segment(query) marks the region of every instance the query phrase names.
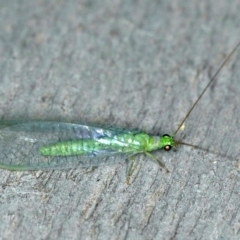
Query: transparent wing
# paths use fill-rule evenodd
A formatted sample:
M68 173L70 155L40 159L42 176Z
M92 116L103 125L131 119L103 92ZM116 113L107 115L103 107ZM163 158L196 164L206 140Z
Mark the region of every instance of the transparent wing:
M121 154L123 157L112 157L116 155L121 155L115 150L111 149L95 151L86 155L62 156L41 156L39 149L42 147L54 143L64 141L84 139L96 139L104 137L108 137L112 138L118 134L126 132L127 133L135 131L111 127L107 128L97 127L79 124L59 122L37 121L14 121L0 121L0 168L3 168L11 170L29 170L52 169L64 169L73 168L79 166L95 166L112 162L123 160L127 158L129 154Z

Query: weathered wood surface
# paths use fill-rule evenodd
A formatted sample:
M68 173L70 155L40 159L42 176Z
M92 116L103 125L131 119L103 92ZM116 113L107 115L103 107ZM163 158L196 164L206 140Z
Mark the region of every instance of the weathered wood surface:
M240 4L238 0L170 1L100 1L18 1L1 1L0 14L0 100L0 116L6 118L23 118L69 120L77 120L131 128L139 128L154 134L172 133L223 60L240 39ZM229 156L225 157L181 146L174 152L157 152L156 156L161 157L171 171L167 175L145 156L139 156L138 174L130 186L126 185L125 178L126 166L125 162L116 165L99 167L95 169L79 169L68 171L44 172L16 172L0 171L0 217L0 239L7 239L240 239L240 217L239 129L240 109L239 101L240 85L240 49L221 72L216 82L212 85L185 124L185 129L177 136L184 138L184 141L204 147L212 146L210 149Z

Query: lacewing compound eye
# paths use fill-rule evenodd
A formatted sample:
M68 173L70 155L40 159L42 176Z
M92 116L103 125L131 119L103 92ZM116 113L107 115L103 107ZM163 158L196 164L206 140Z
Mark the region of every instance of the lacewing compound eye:
M165 134L161 137L170 137L170 135L166 134Z
M166 145L164 148L165 151L170 151L171 150L171 146L170 145Z

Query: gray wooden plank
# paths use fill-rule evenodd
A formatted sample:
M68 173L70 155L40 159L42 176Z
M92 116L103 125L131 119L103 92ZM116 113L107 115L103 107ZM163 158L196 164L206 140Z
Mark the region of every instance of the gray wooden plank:
M228 54L240 39L239 18L240 3L236 0L226 1L174 1L168 2L148 1L42 1L1 1L0 16L0 73L0 116L6 118L31 118L91 122L145 130L153 134L173 133L184 116L206 84ZM171 171L168 175L144 156L140 156L133 183L129 186L125 183L126 163L109 166L102 166L95 169L78 169L70 171L40 172L16 172L0 171L1 187L1 200L0 213L1 217L0 232L1 239L239 239L240 218L239 207L239 128L240 55L238 51L221 72L217 80L206 93L200 103L186 122L184 130L177 136L187 142L217 151L218 155L182 146L172 152L157 152L156 156L161 157Z

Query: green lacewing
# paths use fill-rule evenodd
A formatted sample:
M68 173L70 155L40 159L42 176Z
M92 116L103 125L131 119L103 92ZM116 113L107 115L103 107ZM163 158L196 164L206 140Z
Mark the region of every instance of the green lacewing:
M196 147L194 145L174 140L179 130L183 127L186 120L204 94L226 63L237 49L240 45L240 41L225 60L209 82L177 128L173 135L153 136L141 131L135 130L130 130L113 127L100 127L83 124L61 122L41 121L0 120L0 168L10 170L24 171L25 170L38 170L65 169L74 168L80 166L84 167L89 166L97 166L103 164L108 163L110 158L119 155L123 159L128 159L130 163L127 172L128 179L133 171L134 155L141 153L145 154L168 172L168 170L161 161L151 154L153 150L163 149L167 151L180 144Z

